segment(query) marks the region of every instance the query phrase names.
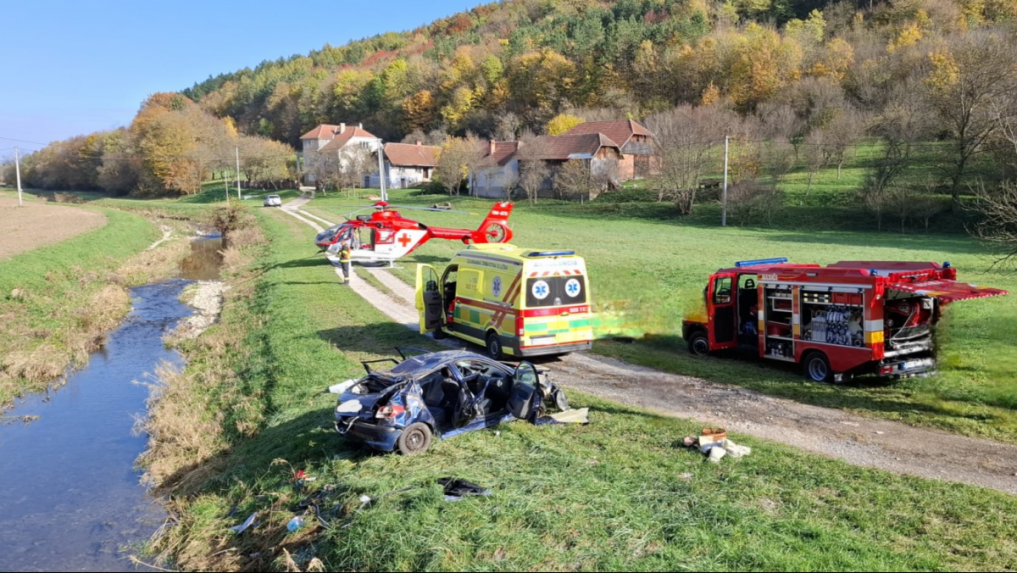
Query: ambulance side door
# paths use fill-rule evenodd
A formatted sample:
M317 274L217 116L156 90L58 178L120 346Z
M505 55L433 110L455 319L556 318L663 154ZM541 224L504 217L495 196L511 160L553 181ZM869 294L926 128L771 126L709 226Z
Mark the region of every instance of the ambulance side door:
M419 329L421 334L435 331L441 327L443 302L437 271L430 265L418 264L416 278L416 307L418 311L420 324Z
M707 304L710 326L711 350L716 350L735 347L737 342L736 315L735 311L736 299L735 295L736 281L734 273L720 273L713 275L707 294Z

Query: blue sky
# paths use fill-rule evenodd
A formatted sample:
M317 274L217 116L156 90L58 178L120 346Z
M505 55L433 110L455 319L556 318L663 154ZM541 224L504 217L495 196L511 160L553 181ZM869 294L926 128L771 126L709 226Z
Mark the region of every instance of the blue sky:
M128 124L143 100L152 92L181 90L212 75L253 66L266 59L305 53L329 43L335 45L389 31L407 30L476 5L481 0L299 0L295 2L256 0L233 4L214 1L176 0L165 4L132 0L21 0L4 2L0 49L0 137L45 142ZM0 150L16 144L31 151L41 146L0 140Z

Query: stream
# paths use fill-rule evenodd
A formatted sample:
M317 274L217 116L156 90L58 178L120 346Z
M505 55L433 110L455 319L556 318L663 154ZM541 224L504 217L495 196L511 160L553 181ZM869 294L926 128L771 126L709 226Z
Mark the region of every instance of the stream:
M88 365L70 376L65 386L43 395L30 396L4 415L9 419L39 416L35 421L10 423L0 426L0 571L133 571L138 569L126 558L137 545L149 539L166 518L164 510L140 483L134 462L146 447L147 435L135 436L132 432L136 416L143 416L154 369L163 361L180 368L184 363L178 352L166 348L161 338L194 311L178 300L182 290L193 281L218 279L220 239L194 240L191 254L181 265L179 278L131 289L132 311L102 350L91 355Z

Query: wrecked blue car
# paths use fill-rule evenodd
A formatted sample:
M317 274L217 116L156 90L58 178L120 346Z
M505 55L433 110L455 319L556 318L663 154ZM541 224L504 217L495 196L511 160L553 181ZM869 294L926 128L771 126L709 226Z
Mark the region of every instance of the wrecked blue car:
M380 361L364 362L367 376L331 387L328 391L340 395L335 411L335 427L339 434L385 452L397 451L405 456L426 452L435 438L444 439L518 419L533 421L543 412L545 398L561 409L567 408L564 395L548 383L542 383L537 368L528 362L511 366L465 350L435 352L399 348L403 360L389 370L373 370ZM407 350L423 353L407 358Z

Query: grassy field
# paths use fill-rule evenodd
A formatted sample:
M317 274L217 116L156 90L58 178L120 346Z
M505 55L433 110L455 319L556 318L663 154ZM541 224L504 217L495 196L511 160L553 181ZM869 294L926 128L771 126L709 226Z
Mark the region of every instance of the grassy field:
M228 272L232 285L221 324L183 349L191 361L185 374L167 376L170 385L153 418L169 447L149 458L163 484L173 488L175 522L153 546L174 569L292 570L311 567L315 558L328 570L716 570L988 570L1013 568L1017 560L1017 498L994 492L865 470L765 442L734 436L754 448L750 458L705 464L700 454L675 448L675 442L696 426L575 394L569 401L592 409L590 426L539 427L517 423L436 444L426 456L414 458L373 454L344 442L330 428L334 399L320 393L326 386L363 372L357 360L394 355L387 349L399 344L430 345L430 341L391 323L351 291L338 287L332 269L307 251L313 231L281 213L260 211L269 245L248 247L249 270ZM492 497L445 503L435 480L447 476L461 477L494 489ZM308 513L306 526L292 534L285 529L300 499L316 493L327 530ZM516 226L524 233L561 219L523 210ZM254 512L260 525L238 536L227 530ZM293 478L300 469L317 479L301 491ZM746 368L722 361L701 361L720 370ZM600 293L613 282L600 276ZM662 272L676 257L654 267ZM362 506L362 494L376 501Z
M60 377L68 366L81 365L102 342L107 331L118 323L131 305L124 287L142 283L162 269L173 252L161 251L139 259L138 254L162 235L158 228L142 217L112 209L100 209L107 219L105 226L59 243L24 252L0 262L0 322L4 323L5 335L0 340L0 411L23 393L43 389Z
M595 303L624 304L651 339L630 344L601 340L594 351L669 371L727 382L815 404L845 408L862 413L1017 443L1017 353L1011 343L1017 336L1017 307L1012 296L959 303L950 309L941 356L942 373L934 378L888 383L869 380L838 387L807 383L795 368L715 357L691 358L679 333L683 314L700 306L708 275L739 260L784 256L792 261L825 264L843 260L888 260L949 261L960 270L960 279L1017 291L1017 275L988 270L991 263L979 244L963 234L877 232L871 219L847 207L798 207L786 209L770 228L719 226L718 206L707 204L686 220L675 216L670 205L625 200L640 196L637 189L585 205L542 200L535 207L518 202L511 220L518 246L576 249L588 261ZM415 263L429 263L441 268L462 245L447 241L432 241L408 257L394 273L409 283L414 279ZM306 209L333 222L363 202L330 197L315 199ZM404 214L432 225L476 227L483 218L409 210ZM393 191L392 203L422 206L444 201L444 197L411 191ZM455 208L485 214L492 202L468 198L453 199ZM859 221L860 230L851 230L853 221Z

